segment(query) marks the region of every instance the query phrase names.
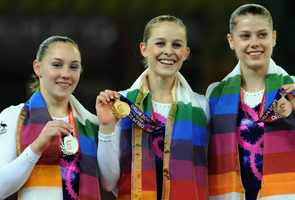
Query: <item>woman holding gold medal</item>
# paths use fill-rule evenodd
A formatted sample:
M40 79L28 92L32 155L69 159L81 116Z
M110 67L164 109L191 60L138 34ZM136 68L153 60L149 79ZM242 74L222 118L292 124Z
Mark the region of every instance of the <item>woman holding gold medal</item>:
M184 199L188 200L197 199L203 200L208 198L207 175L207 124L209 120L209 105L204 96L194 93L179 71L191 50L187 47L187 35L186 28L181 20L173 16L163 15L153 19L146 25L140 49L146 64L146 69L129 89L118 93L114 91L106 90L98 95L96 105L98 117L100 121L98 155L100 170L100 177L103 182L102 186L107 190L112 190L118 185L117 199Z
M30 100L17 106L12 106L4 110L0 115L0 121L7 126L5 130L0 132L0 199L3 199L18 191L18 199L27 200L40 199L44 200L93 199L100 199L98 178L97 149L98 126L99 122L97 116L90 113L82 106L72 94L79 81L82 70L81 61L81 56L77 44L72 40L66 37L54 36L47 39L41 44L37 53L37 57L33 64L36 75L33 75L35 82L30 86L34 92Z
M235 69L219 83L213 83L206 91L209 99L212 122L210 141L208 170L209 174L209 187L210 199L219 200L232 200L241 199L252 200L261 199L265 200L280 199L288 200L295 199L295 144L295 112L292 112L292 103L295 110L295 101L292 93L295 89L294 77L288 75L286 71L275 64L271 57L273 49L276 43L276 31L274 31L272 18L268 10L262 6L254 4L246 4L236 9L230 17L230 32L227 36L230 48L235 51L239 61ZM287 99L287 95L291 103Z

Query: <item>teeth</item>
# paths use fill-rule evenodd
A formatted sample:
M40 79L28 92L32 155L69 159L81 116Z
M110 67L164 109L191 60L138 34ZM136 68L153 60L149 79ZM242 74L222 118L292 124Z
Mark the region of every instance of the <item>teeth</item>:
M172 60L161 60L160 62L164 64L166 64L170 65L174 64L174 61Z
M65 86L70 86L70 84L62 83L57 83L58 85Z
M260 55L262 53L260 52L252 52L248 54L252 55Z

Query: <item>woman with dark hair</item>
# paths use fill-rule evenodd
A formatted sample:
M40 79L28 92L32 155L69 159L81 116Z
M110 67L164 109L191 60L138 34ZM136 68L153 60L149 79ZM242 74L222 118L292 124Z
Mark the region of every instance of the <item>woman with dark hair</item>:
M5 129L1 129L0 136L0 199L3 199L18 191L18 199L26 200L39 199L45 200L80 199L100 199L98 175L97 154L97 146L98 128L99 122L97 116L90 113L82 106L72 94L76 87L79 81L82 69L80 52L76 43L68 37L54 36L47 39L40 45L36 59L33 63L35 81L31 86L34 93L28 102L4 109L0 115L1 126L5 125Z

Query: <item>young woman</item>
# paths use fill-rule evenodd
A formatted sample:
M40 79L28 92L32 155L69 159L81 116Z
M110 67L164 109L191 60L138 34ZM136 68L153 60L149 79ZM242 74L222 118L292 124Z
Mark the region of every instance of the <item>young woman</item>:
M37 58L33 63L35 83L30 86L35 91L30 100L17 106L11 106L3 111L0 115L1 126L0 139L0 199L3 199L18 191L18 199L28 200L37 199L55 199L59 200L64 199L100 199L98 176L97 153L98 121L97 116L91 114L78 102L72 94L78 83L82 69L81 62L81 56L77 44L72 40L66 37L54 36L47 39L41 44L37 53Z
M212 123L209 153L209 187L210 199L217 200L229 200L244 199L248 200L265 199L295 199L295 169L294 165L295 155L295 147L291 141L295 141L295 114L290 103L285 99L286 94L295 108L292 92L295 88L294 77L289 76L285 70L275 64L271 57L277 34L273 29L273 22L269 11L260 5L248 4L236 9L230 17L230 32L227 36L230 48L235 51L239 61L233 71L224 78L221 82L210 85L206 95L209 99Z
M141 52L145 59L146 69L129 89L119 93L108 90L101 92L97 99L97 114L101 124L99 131L99 165L109 170L101 170L101 177L104 182L103 187L107 190L112 190L116 187L119 179L117 199L203 199L208 199L207 174L207 124L209 117L209 106L204 96L194 93L182 75L178 72L184 61L188 56L191 50L187 47L187 35L186 28L181 20L173 16L163 15L153 19L146 25L143 37L143 41L140 45ZM131 114L119 121L112 113L112 106L123 101L128 102L131 109ZM152 124L144 126L144 121ZM118 106L115 110L123 109ZM133 116L133 121L129 119Z

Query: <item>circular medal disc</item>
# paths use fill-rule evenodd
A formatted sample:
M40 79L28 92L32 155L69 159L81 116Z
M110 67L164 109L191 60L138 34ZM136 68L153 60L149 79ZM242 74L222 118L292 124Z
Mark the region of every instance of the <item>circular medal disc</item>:
M286 99L283 97L286 95L282 94L281 93L282 97L282 98L277 101L275 105L273 111L274 109L274 113L278 116L282 118L286 118L287 117L291 114L292 110L292 106L290 102Z
M124 118L128 116L130 112L130 106L126 103L117 99L112 108L112 113L118 118Z
M61 147L62 152L66 154L67 155L71 155L75 154L78 150L78 141L71 135L67 135L69 136L64 137L60 145Z

